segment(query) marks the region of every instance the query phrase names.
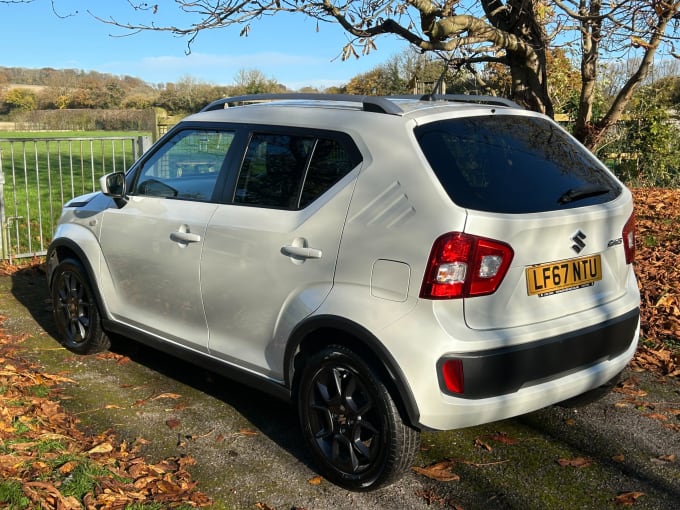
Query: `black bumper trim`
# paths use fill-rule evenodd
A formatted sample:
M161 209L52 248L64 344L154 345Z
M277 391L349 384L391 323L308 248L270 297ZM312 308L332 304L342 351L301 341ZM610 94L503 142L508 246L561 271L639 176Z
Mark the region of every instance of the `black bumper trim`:
M439 360L436 367L442 392L463 398L478 399L491 397L512 393L523 387L545 382L605 360L614 358L626 351L634 340L639 318L639 307L632 311L605 323L586 328L567 334L523 345L469 353L449 354ZM459 394L448 391L443 381L441 368L444 362L451 359L462 359L464 379L464 394Z

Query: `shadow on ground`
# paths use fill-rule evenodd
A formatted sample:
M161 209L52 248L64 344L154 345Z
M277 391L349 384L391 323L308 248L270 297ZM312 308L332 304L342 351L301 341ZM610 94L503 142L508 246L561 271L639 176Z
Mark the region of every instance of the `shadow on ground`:
M198 461L196 472L202 487L209 486L209 494L227 502L226 508L251 508L263 501L270 508L313 508L317 510L369 508L407 508L415 510L446 506L489 510L493 509L620 508L615 499L623 493L643 494L635 502L635 509L674 509L680 499L680 463L672 458L680 458L680 433L663 426L679 422L672 409L679 408L680 386L676 379L661 382L651 373L625 375L641 379L637 387L650 393L638 404L629 402L620 394L613 394L578 411L556 407L547 408L522 417L456 431L423 433L423 449L416 463L421 467L445 460L461 479L455 482L442 482L409 472L395 485L370 493L350 493L326 483L312 487L308 482L316 473L302 441L294 407L262 393L127 339L115 338L112 351L134 361L140 366L119 366L114 362L89 357L63 356L71 366L85 366L82 399L93 398L82 406L100 407L102 398L88 381L95 379L99 389L115 374L122 379L111 382L118 393L126 378L138 377L148 385L134 394L124 388L126 408L117 415L107 410L102 419L122 432L127 426L155 427L164 438L159 447L174 454L177 431L166 427L166 405L158 402L139 408L132 404L138 396L185 385L188 393L207 396L204 402L180 418L184 427L210 431L215 421L219 430L238 431L240 426L259 428L260 436L249 439L239 438L229 445L205 439L202 455L190 452ZM21 309L16 315L22 330L40 334L39 327L52 337L43 342L56 344L55 333L44 273L34 266L13 274L10 293L31 316L31 321ZM668 407L668 422L658 421L645 416L652 411L646 405L655 405L657 413ZM559 460L574 461L593 461L586 467L561 466ZM230 413L227 421L218 422L225 413Z
M133 361L153 371L221 401L232 407L246 419L277 444L311 469L315 468L304 446L294 406L290 403L279 400L213 372L202 369L181 359L120 336L112 336L112 346L110 351L129 358ZM37 324L50 335L51 339L56 343L57 334L51 310L51 306L43 267L33 266L18 271L12 275L12 294L28 311Z

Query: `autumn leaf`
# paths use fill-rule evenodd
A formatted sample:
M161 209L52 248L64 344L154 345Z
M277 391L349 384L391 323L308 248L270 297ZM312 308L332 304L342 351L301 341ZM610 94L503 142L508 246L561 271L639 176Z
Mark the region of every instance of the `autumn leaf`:
M316 476L308 480L308 483L311 485L319 485L322 483L323 479L321 476Z
M160 394L155 396L151 398L150 399L150 400L169 399L177 399L181 398L181 395L173 393L162 393Z
M589 466L593 464L593 459L581 457L578 457L570 459L563 458L556 461L560 466L567 467L584 468Z
M420 467L416 466L412 467L413 471L434 480L445 482L448 481L456 481L460 480L459 475L455 474L452 470L454 462L450 460L444 460L425 467Z
M517 443L517 440L510 437L507 433L503 432L499 433L491 436L490 437L491 440L508 445L512 445Z
M646 417L657 420L663 421L667 421L668 419L669 418L665 415L660 413L647 413L642 415Z
M90 455L104 453L108 453L112 451L113 447L110 443L106 442L107 443L103 443L99 444L84 453Z
M493 450L491 446L480 438L476 438L474 442L475 446L490 452Z
M626 492L620 494L614 498L614 503L621 505L628 505L626 506L632 505L641 497L646 494L642 492Z
M180 420L179 420L175 418L171 418L166 421L166 425L172 430L176 428L180 425Z
M673 463L676 461L676 457L677 458L675 454L670 454L666 455L662 455L656 458L660 461L664 463Z
M78 465L78 463L74 461L69 461L59 466L58 470L61 474L66 475L70 474Z

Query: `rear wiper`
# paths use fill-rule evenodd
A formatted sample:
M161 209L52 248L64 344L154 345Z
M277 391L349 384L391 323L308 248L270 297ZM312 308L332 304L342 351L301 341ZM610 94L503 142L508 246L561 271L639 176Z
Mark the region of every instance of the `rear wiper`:
M557 202L560 204L564 204L583 199L609 193L612 189L603 185L596 184L570 189L561 195Z

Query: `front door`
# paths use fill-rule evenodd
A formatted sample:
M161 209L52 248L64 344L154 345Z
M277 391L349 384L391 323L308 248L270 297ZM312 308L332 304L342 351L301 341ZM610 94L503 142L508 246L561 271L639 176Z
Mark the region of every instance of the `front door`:
M202 303L200 283L200 261L208 222L218 207L213 201L213 193L233 134L218 131L187 129L175 134L138 167L127 204L118 209L109 209L104 213L101 230L101 242L104 261L111 277L112 289L105 295L112 296L107 304L117 320L140 328L173 342L202 351L207 351L208 332Z

